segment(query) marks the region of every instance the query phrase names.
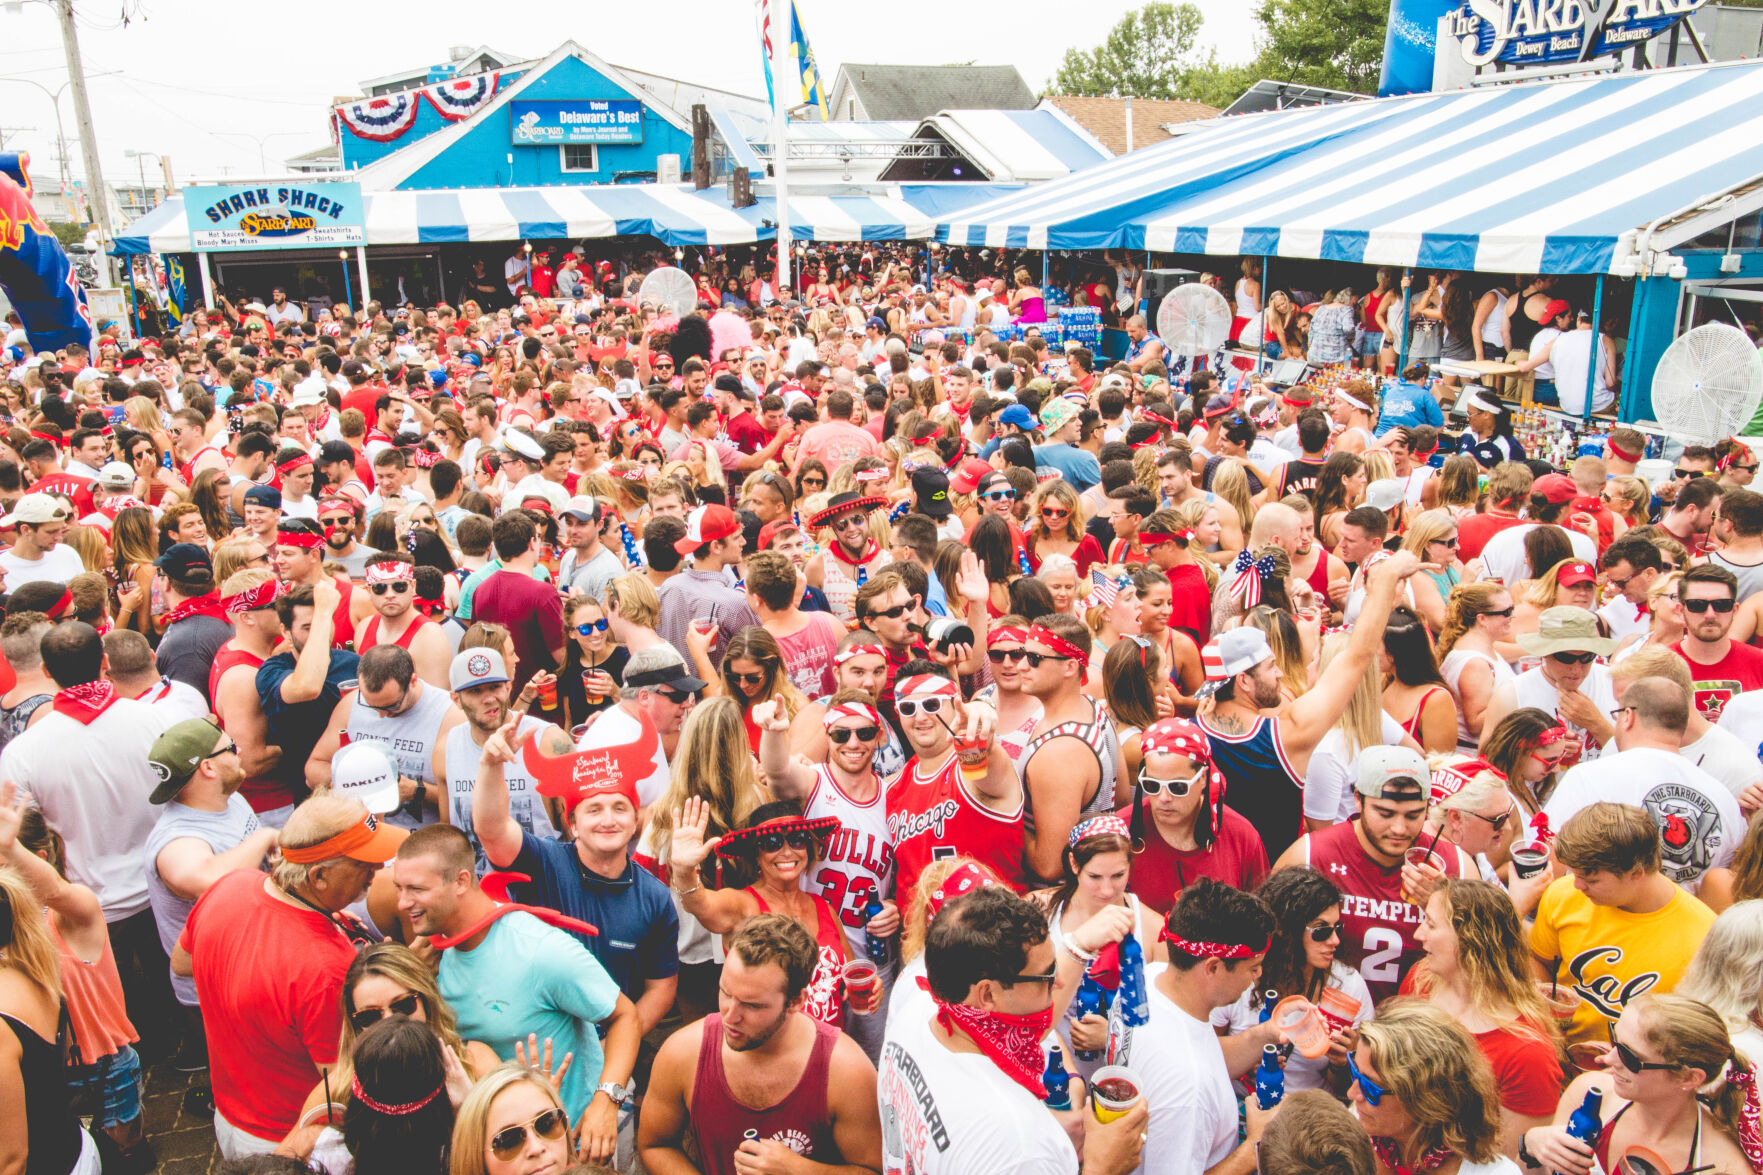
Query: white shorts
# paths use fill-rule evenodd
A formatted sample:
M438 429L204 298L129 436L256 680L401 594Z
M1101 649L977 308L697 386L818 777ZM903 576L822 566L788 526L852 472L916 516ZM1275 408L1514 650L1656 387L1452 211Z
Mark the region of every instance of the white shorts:
M214 1126L218 1147L223 1158L230 1160L242 1159L255 1155L273 1153L280 1143L279 1139L263 1139L233 1126L216 1110L214 1114Z

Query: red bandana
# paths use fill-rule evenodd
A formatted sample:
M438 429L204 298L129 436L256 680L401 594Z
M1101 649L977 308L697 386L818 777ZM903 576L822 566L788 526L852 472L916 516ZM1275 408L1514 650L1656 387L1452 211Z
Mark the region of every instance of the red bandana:
M841 543L835 541L827 545L825 549L846 565L853 567L865 565L877 558L880 553L879 543L870 538L861 554L855 557L848 554Z
M113 682L105 679L76 685L59 691L54 696L52 704L54 710L71 718L83 725L89 725L118 699Z
M1087 665L1087 658L1077 646L1057 633L1039 624L1034 624L1027 631L1027 641L1041 644L1054 652L1078 663L1081 668Z
M1421 1157L1416 1169L1410 1169L1402 1164L1398 1147L1394 1140L1386 1137L1377 1137L1372 1139L1378 1158L1397 1175L1412 1175L1437 1169L1454 1156L1448 1148L1441 1147L1430 1150Z
M280 581L272 578L242 592L220 598L222 611L228 616L232 616L269 607L283 593Z
M480 888L499 903L493 911L478 921L452 935L430 935L430 945L439 950L449 949L481 932L503 916L516 912L528 913L550 925L571 932L597 936L599 930L590 924L564 915L555 910L528 906L507 900L507 888L510 883L526 883L532 881L528 875L508 872L490 872L480 880Z
M174 607L166 614L165 621L166 627L193 616L204 615L224 620L226 615L222 599L218 591L212 591L204 595L184 602Z
M1041 1076L1045 1063L1042 1041L1052 1026L1053 1012L1051 1005L1038 1014L1012 1015L987 1011L962 1004L949 1004L938 1000L937 1021L952 1034L958 1029L972 1039L981 1052L995 1063L1003 1073L1041 1100L1047 1095Z
M1260 948L1244 944L1227 944L1189 941L1175 934L1166 927L1158 937L1188 954L1204 958L1235 959L1246 959L1258 954L1264 954L1270 948L1271 939Z

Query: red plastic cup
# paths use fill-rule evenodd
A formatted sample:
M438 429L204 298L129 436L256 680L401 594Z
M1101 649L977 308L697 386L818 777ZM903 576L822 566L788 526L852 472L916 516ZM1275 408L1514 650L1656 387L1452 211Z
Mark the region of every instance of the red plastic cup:
M878 970L874 962L867 959L857 959L847 963L842 971L846 993L853 1012L860 1015L871 1015L879 1009L881 986Z
M542 709L555 709L558 704L558 692L554 678L541 683L538 688L538 699Z

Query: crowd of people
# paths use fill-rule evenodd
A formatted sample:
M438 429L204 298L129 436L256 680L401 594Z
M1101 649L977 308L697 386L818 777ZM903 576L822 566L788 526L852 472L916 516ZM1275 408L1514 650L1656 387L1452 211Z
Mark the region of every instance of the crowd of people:
M1756 1065L1763 1043L1763 498L1748 445L1685 446L1658 485L1636 476L1647 438L1625 427L1562 470L1525 456L1496 389L1462 387L1455 435L1421 371L1396 378L1379 339L1335 386L1271 388L1204 370L1178 375L1134 314L1125 359L1043 340L1044 298L1026 270L962 277L890 260L856 283L809 265L800 286L733 278L684 315L640 302L629 275L538 249L507 281L509 305L347 306L315 323L257 302L192 314L185 334L14 356L0 456L0 674L0 1169L39 1175L152 1170L140 1099L144 1063L209 1072L215 1139L229 1171L501 1175L553 1172L1191 1175L1763 1170Z

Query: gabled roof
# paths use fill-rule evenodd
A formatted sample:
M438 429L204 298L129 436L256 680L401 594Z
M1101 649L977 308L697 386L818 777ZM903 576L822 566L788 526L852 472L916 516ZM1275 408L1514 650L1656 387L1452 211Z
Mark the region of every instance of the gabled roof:
M1043 100L1042 107L1051 106L1063 112L1117 156L1126 152L1126 102L1124 98L1054 95ZM1219 116L1218 109L1200 102L1135 98L1132 102L1133 149L1137 150L1173 137L1166 127Z
M1027 110L1036 106L1036 97L1015 66L948 65L928 66L860 63L841 65L832 91L837 98L845 87L855 92L868 120L922 120L946 109L975 110Z
M361 82L363 94L371 94L374 88L414 78L413 85L424 85L429 66L420 66L397 71ZM486 45L479 45L463 56L444 64L470 63L486 57L496 63L495 68L505 68L522 62L522 58L497 51ZM359 99L343 99L349 101Z

